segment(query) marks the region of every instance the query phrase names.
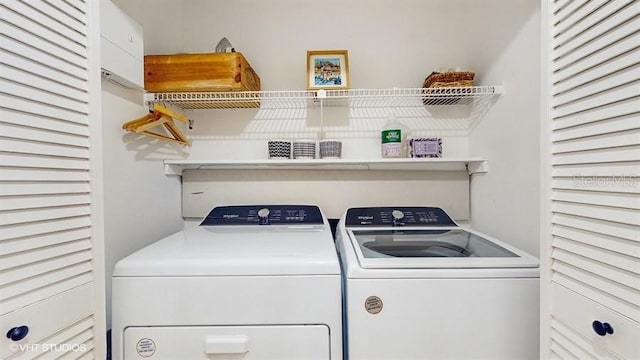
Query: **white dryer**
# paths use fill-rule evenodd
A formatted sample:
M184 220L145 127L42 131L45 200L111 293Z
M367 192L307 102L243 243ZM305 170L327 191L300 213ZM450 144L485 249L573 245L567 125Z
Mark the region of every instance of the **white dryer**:
M352 360L365 359L493 359L537 359L539 342L539 272L537 259L517 249L490 237L459 227L441 208L425 207L349 208L338 224L336 242L343 268L344 292L344 334L345 356Z
M230 206L214 208L200 225L174 234L138 251L117 263L112 277L112 338L114 359L296 359L342 359L341 286L340 268L329 224L319 208L314 206L261 205L257 206Z

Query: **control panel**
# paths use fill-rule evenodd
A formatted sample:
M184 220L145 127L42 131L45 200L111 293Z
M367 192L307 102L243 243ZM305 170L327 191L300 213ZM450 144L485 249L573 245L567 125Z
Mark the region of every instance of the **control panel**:
M345 226L456 226L455 222L440 208L434 207L364 207L362 208L351 208L347 210L345 221Z
M202 222L199 226L236 225L290 225L294 224L303 225L316 225L324 223L321 211L317 206L297 205L248 205L244 206L227 206L215 207Z

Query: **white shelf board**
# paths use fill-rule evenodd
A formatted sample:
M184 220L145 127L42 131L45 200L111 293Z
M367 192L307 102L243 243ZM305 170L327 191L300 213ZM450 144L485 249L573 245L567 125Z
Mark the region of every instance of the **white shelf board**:
M471 158L431 158L427 159L405 158L395 158L391 159L372 159L368 160L348 159L295 159L273 160L269 159L261 160L164 160L164 171L166 175L182 175L183 170L267 170L277 169L284 170L401 170L424 171L467 171L471 174L488 172L488 163L487 159Z

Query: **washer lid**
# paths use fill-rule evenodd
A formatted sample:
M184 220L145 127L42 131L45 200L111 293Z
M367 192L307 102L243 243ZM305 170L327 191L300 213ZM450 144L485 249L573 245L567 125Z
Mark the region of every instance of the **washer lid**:
M538 267L537 260L529 255L496 240L463 229L456 227L431 228L392 229L388 228L374 229L352 229L348 231L350 237L361 267L366 268L483 268L510 267Z
M145 277L172 276L228 276L267 275L317 275L340 274L340 268L329 225L290 226L278 225L268 226L199 226L179 232L146 247L118 262L113 273L113 277L141 276Z

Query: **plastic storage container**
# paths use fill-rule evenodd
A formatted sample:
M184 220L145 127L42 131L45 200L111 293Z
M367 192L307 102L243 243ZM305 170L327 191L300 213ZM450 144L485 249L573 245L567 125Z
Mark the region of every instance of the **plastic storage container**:
M381 132L381 154L383 158L391 158L406 157L406 129L402 124L397 121L395 114L392 113L388 115L387 120Z

